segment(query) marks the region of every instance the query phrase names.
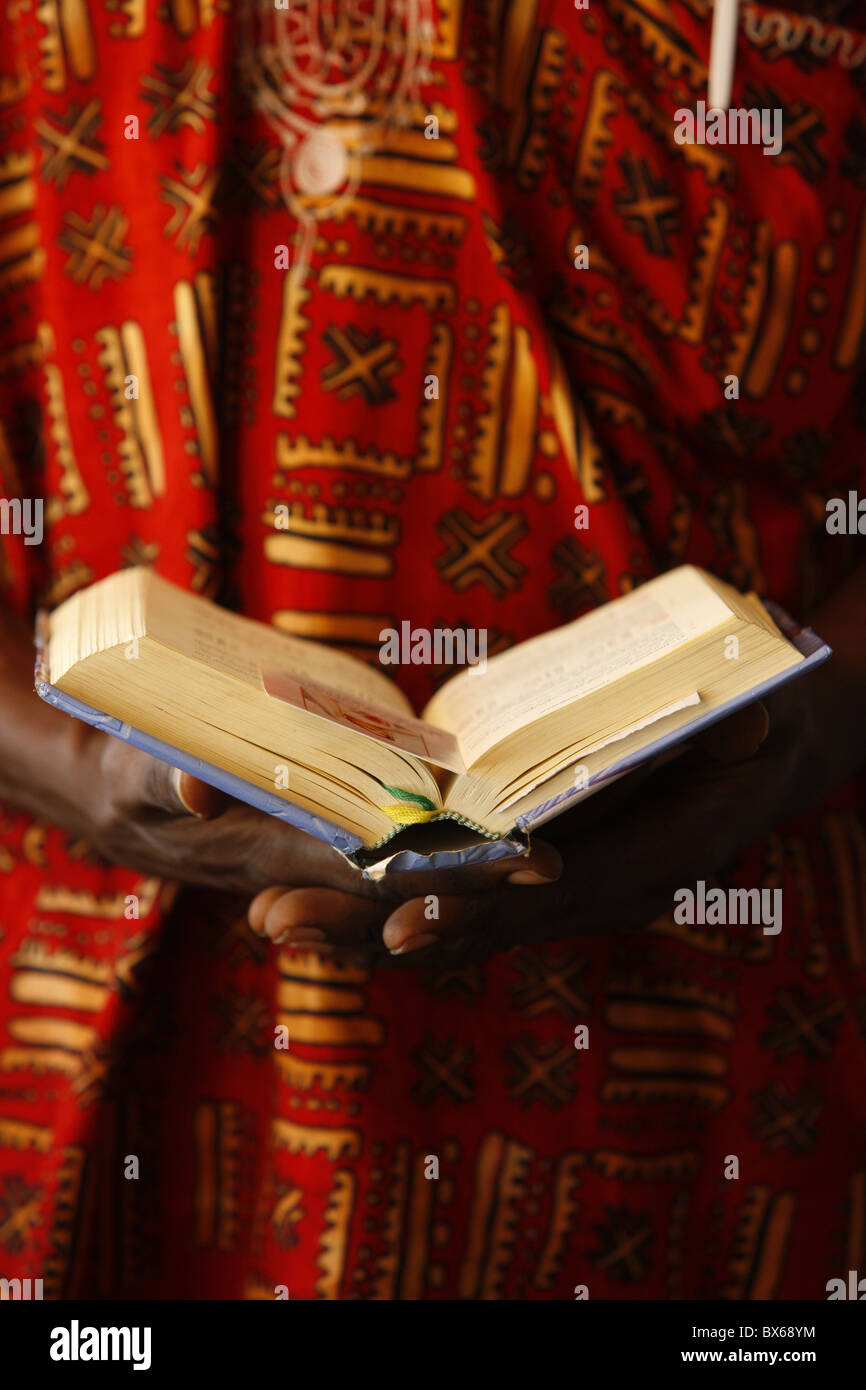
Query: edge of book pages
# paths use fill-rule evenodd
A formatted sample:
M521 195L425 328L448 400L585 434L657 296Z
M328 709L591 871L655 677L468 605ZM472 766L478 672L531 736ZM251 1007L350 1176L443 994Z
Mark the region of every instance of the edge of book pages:
M424 851L410 848L389 851L385 843L377 849L367 849L359 837L316 814L303 809L208 762L191 755L82 702L53 686L47 679L46 659L47 615L41 614L37 622L35 680L36 693L47 703L182 770L252 806L331 845L367 876L374 878L401 871L454 868L526 852L530 832L666 750L687 741L706 728L826 660L832 651L811 629L798 626L781 607L768 599L762 602L781 631L804 658L802 662L669 733L663 734L635 753L628 755L590 777L586 785L564 791L518 819L506 836L454 849Z

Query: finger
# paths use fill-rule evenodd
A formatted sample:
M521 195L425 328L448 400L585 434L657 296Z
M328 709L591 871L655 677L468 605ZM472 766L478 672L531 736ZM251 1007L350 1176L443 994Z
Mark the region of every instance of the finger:
M201 819L212 819L231 804L232 799L219 790L181 770L143 753L141 760L132 767L138 803L173 815L189 815Z
M763 702L757 700L710 727L697 741L702 750L718 762L736 762L752 757L767 737L769 730L769 715Z
M644 783L651 778L658 765L658 760L652 760L604 786L568 810L565 820L557 820L546 827L546 833L555 838L570 838L576 830L584 827L591 828L601 821L618 814L621 808L634 800Z
M754 771L730 757L733 752L741 756L758 747L767 725L766 711L753 705L722 744L724 756L714 770L706 764L699 778L692 773L675 790L649 797L595 828L582 832L568 845L566 869L557 885L528 890L501 882L486 895L438 896L433 913L428 898L414 898L395 908L383 927L383 942L391 953L402 955L467 938L493 950L504 949L519 940L546 940L557 936L640 929L668 907L686 864L700 876L715 872L729 862L739 842L736 816L720 815L720 807L743 806L754 810L760 831L761 807L743 799L739 788L754 785Z
M387 918L382 933L383 942L392 955L402 955L437 944L443 944L456 937L461 937L474 930L482 916L488 920L498 920L500 908L493 908L490 899L454 896L437 898L435 917L431 915L431 906L428 898L418 898L403 903ZM497 892L496 899L501 901L505 892ZM513 888L513 894L519 894L519 888Z
M422 895L426 897L440 893L459 894L487 893L505 881L524 885L553 883L558 879L562 871L562 860L558 850L547 841L534 841L526 853L449 869L401 871L388 875L382 884L391 896L399 896L407 899Z
M290 891L288 885L273 885L263 890L254 897L248 908L248 922L252 930L259 934L264 934L264 924L268 910L282 895Z
M320 888L299 888L282 892L266 904L262 920L263 934L273 942L279 944L321 943L345 946L364 944L375 938L381 929L387 910L382 904L336 890Z
M499 883L503 880L509 884L524 885L540 885L553 883L560 877L563 867L563 862L559 851L551 844L545 841L535 841L527 855L490 863L487 877L493 882Z
M175 793L181 805L188 813L203 819L210 819L221 813L232 800L227 794L184 771L175 768L171 779Z

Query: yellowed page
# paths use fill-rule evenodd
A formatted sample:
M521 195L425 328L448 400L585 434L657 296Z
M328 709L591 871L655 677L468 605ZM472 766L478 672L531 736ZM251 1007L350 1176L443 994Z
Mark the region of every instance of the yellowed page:
M613 734L608 735L593 742L588 746L580 748L579 755L581 762L592 755L687 709L695 709L701 702L700 692L694 691L681 698L669 703L632 723ZM519 778L518 790L495 807L498 812L504 811L555 776L563 767L576 763L576 756L573 747L547 759L536 776Z
M181 591L155 575L149 576L145 602L147 632L157 641L261 689L263 670L285 673L299 680L330 686L364 700L411 716L413 712L408 700L389 679L361 661L315 643L294 638Z
M554 631L535 638L489 660L485 670L471 669L448 681L425 708L421 718L454 734L467 767L514 732L656 661L704 633L734 618L726 604L693 566L676 569Z

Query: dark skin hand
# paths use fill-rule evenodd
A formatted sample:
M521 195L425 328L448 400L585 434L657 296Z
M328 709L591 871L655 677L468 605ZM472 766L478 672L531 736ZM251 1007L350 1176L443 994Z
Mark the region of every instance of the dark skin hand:
M835 650L832 658L816 671L775 692L764 705L754 705L714 727L683 756L639 783L630 777L553 822L546 830L547 843L533 842L532 873L522 877L520 863L482 888L467 881L458 891L435 875L395 877L395 888L405 900L383 915L380 949L414 964L436 966L444 959L476 958L517 945L571 936L640 929L672 905L675 891L716 875L781 822L816 805L866 761L866 569L859 570L816 615L815 628ZM270 887L254 899L248 916L253 929L274 940L291 941L312 922L320 923L332 943L349 948L371 944L370 920L349 894ZM428 900L436 894L436 917Z
M365 879L339 853L313 837L233 799L124 742L73 719L39 700L33 689L33 645L30 627L7 612L0 616L0 803L57 825L89 843L102 858L180 884L214 889L240 896L239 911L244 911L253 896L278 881L284 890L323 892L323 925L330 926L329 905L337 898L351 902L355 924L364 923L375 936L381 926L384 889ZM507 870L486 866L463 882L478 888ZM321 923L314 923L309 940L321 940Z
M471 868L394 875L378 884L365 879L338 854L312 837L224 796L200 781L42 704L32 690L32 644L29 629L6 614L0 620L0 801L54 823L89 842L104 858L173 881L244 896L252 928L270 939L325 950L361 951L400 965L434 963L443 951L486 954L522 942L640 927L671 905L673 890L714 874L749 844L788 816L818 802L866 757L866 722L862 717L866 687L866 572L860 572L829 603L814 624L835 649L834 658L817 672L775 694L768 703L770 729L761 706L724 722L682 758L649 777L632 776L554 822L528 855ZM430 895L437 898L438 919L428 918Z

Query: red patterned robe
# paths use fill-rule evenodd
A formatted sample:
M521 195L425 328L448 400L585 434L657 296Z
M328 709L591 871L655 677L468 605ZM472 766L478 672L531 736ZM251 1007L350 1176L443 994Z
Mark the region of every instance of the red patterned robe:
M382 627L486 626L493 651L571 618L672 565L692 560L805 616L851 564L853 543L824 532L825 499L863 485L863 378L856 379L866 308L864 38L856 5L742 6L733 101L784 110L784 150L675 144L672 111L707 96L708 1L564 0L445 0L434 7L435 41L421 107L366 160L357 195L318 227L302 303L290 302L273 251L295 232L279 191L275 137L231 87L234 27L227 3L19 3L0 17L0 490L47 500L44 546L3 537L3 601L27 613L127 564L151 563L172 580L276 626L375 659ZM862 781L753 848L730 881L784 890L783 933L677 926L669 915L634 937L563 940L437 975L368 971L261 944L244 925L244 903L168 885L101 862L59 830L0 807L0 1276L43 1277L46 1297L269 1298L283 1285L293 1298L570 1298L579 1283L595 1298L823 1298L826 1280L866 1266L866 840ZM405 666L397 677L419 709L444 672ZM273 507L290 504L290 532L274 532ZM272 1047L278 1021L290 1024L291 1051ZM439 141L424 139L424 110L438 113ZM590 1024L591 1048L573 1048L576 1024ZM138 401L124 398L128 374L144 383ZM140 920L124 918L129 893L141 898ZM589 530L573 527L579 504L590 507ZM139 1157L139 1180L124 1178L126 1156ZM739 1181L723 1176L730 1154L740 1157Z

